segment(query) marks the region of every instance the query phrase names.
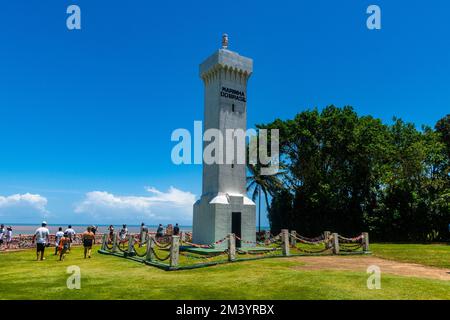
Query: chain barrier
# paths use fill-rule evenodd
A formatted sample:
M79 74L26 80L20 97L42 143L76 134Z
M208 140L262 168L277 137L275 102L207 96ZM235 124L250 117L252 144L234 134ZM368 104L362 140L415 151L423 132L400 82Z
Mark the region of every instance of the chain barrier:
M338 238L341 242L346 243L356 243L360 241L364 238L362 234L358 236L353 238L348 238L338 235Z
M134 253L139 257L145 257L147 254L146 250L147 252L146 246L145 249L144 253L139 253L136 247L136 244L134 244L132 248ZM144 246L139 246L137 247L141 248Z
M229 238L227 237L229 236L224 237L224 238L217 241L211 244L207 245L196 244L186 241L184 243L190 246L192 246L198 248L214 248L214 246L222 243Z
M164 258L161 258L156 252L153 248L149 249L151 250L153 254L156 258L157 259L161 261L165 261L169 259L171 257L171 253L169 250L169 254Z

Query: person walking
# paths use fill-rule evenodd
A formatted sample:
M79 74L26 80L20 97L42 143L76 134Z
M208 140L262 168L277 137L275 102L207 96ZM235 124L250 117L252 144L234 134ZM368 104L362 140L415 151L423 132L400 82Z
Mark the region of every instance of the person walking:
M36 241L36 252L37 260L45 260L44 255L45 248L47 244L48 242L49 244L49 237L50 233L47 227L47 222L43 221L40 228L36 229L35 233L33 236L32 241L33 245Z
M57 247L59 251L59 260L62 261L65 259L65 256L70 244L70 239L67 233L63 233L63 235L60 240L59 243L58 247Z
M87 229L82 235L82 240L84 248L84 256L85 260L87 255L89 259L90 257L91 259L91 255L92 247L93 243L95 243L95 236L91 229L91 227L87 227Z
M68 251L69 253L71 249L71 245L74 240L75 240L76 234L75 230L73 229L71 225L69 225L67 229L63 232L66 233L67 233L68 237L70 240L70 241L67 252Z
M64 232L62 231L62 227L59 227L58 230L55 235L55 255L58 255L59 244L61 239L64 235Z

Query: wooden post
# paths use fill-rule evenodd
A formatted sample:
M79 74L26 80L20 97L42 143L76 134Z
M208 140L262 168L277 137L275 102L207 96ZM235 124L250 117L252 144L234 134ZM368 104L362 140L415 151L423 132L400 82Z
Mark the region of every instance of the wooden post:
M332 248L332 244L330 238L331 232L329 231L324 231L325 247L327 249L328 249Z
M131 256L132 255L133 255L134 237L131 233L128 238L128 247L127 254Z
M362 235L363 251L366 252L370 251L369 246L369 234L366 232L362 233Z
M185 241L186 243L186 233L182 231L180 234L180 239L182 245Z
M282 244L282 251L284 256L289 256L289 233L288 229L283 229L281 230Z
M292 248L293 247L295 247L297 242L296 236L297 234L295 230L291 230L290 240Z
M146 256L146 260L150 261L154 261L155 259L153 251L155 244L155 240L152 235L147 238L147 247Z
M118 251L118 246L117 248L118 244L117 242L118 238L118 236L119 235L115 234L113 236L113 245L112 252L115 253Z
M180 237L178 236L172 236L172 243L170 249L171 254L170 257L170 267L176 267L178 266L179 254L179 243Z
M230 261L234 261L236 257L236 243L235 234L231 233L228 236L228 260Z
M106 232L104 235L103 233L102 239L102 243L101 250L106 251L107 251L107 247L108 235Z
M332 240L333 242L333 253L335 254L339 254L339 242L338 233L334 233L332 234L333 238Z

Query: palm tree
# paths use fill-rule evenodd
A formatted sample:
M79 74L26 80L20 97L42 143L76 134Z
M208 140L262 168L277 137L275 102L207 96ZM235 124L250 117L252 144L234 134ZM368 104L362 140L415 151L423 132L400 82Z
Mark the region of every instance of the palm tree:
M283 173L280 171L272 175L261 175L261 164L248 164L247 167L250 174L247 178L247 192L250 192L252 200L255 202L257 197L259 202L258 209L258 231L261 232L261 195L264 194L265 203L267 208L269 208L269 195L272 196L274 192L282 188L282 183L279 178Z

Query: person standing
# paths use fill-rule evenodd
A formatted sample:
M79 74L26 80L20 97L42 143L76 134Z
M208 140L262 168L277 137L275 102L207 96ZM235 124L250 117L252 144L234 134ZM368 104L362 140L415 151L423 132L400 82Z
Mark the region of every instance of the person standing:
M47 227L47 222L43 221L40 228L36 229L35 233L33 236L32 243L34 244L36 241L36 245L37 251L36 249L37 260L44 260L44 253L47 243L49 243L49 237L50 233Z
M178 224L177 222L173 230L173 235L178 236L180 232L180 229Z
M144 222L141 223L140 232L140 242L139 246L142 246L146 240L146 237L148 233L148 229Z
M86 255L88 255L88 258L92 258L91 257L92 246L95 241L95 236L93 232L91 231L91 227L88 227L86 231L82 234L82 240L84 248L84 257L86 260Z
M70 253L72 243L75 239L76 233L74 229L73 229L71 225L69 225L67 229L63 232L66 233L67 233L69 239L70 239L69 243L68 250Z
M61 239L64 235L64 232L62 231L62 227L59 227L58 232L56 232L55 237L55 255L58 255L59 244Z
M114 226L112 225L111 224L108 228L109 234L109 238L111 244L114 240Z
M7 229L5 236L6 244L6 249L9 249L10 247L10 245L12 241L12 227L10 226L8 226Z
M0 250L3 245L4 240L6 231L5 230L4 226L5 225L1 224L0 229Z
M159 224L159 225L156 232L156 237L162 237L163 235L164 229L162 225L163 224Z
M126 224L124 224L122 228L119 232L119 237L121 241L124 241L126 239L128 232L128 230Z

